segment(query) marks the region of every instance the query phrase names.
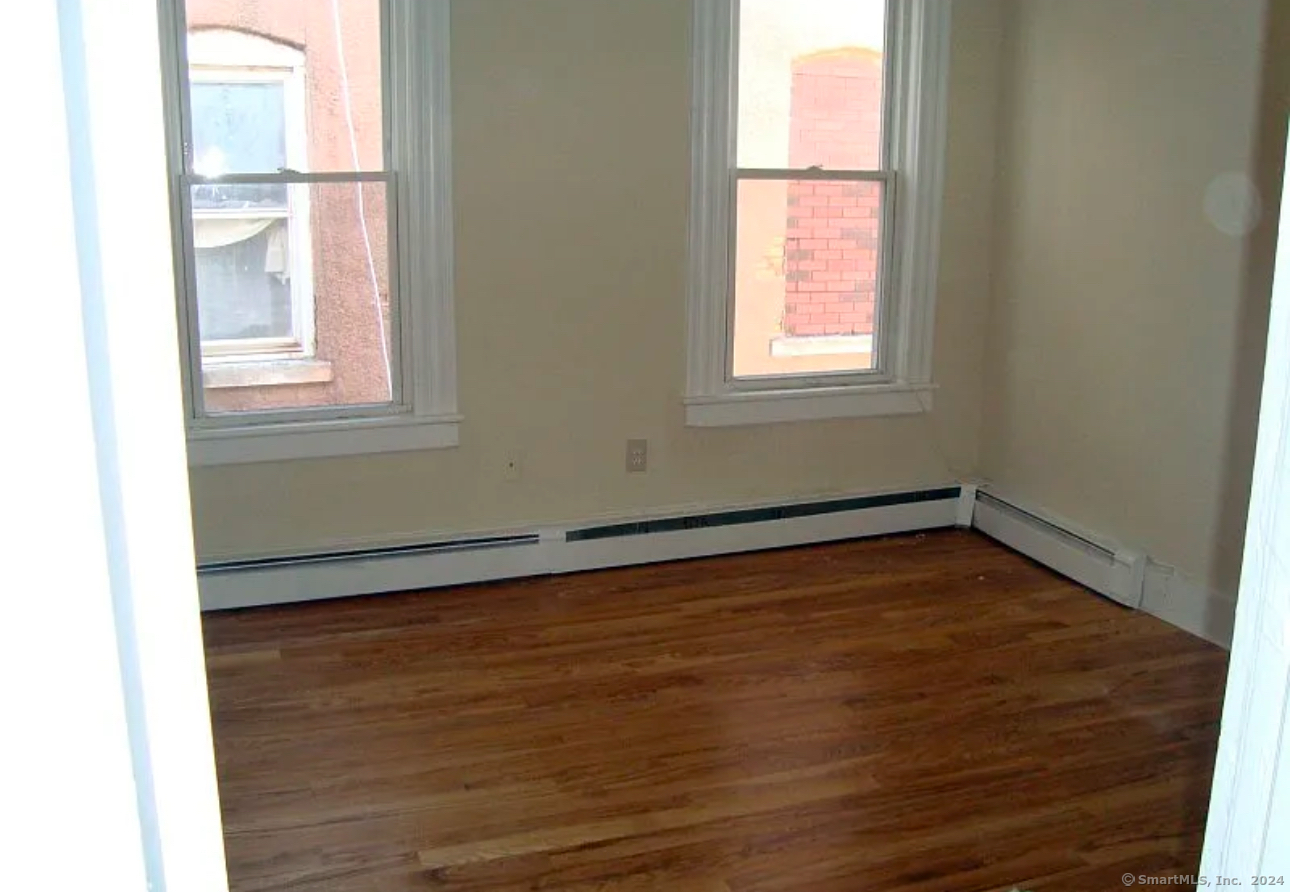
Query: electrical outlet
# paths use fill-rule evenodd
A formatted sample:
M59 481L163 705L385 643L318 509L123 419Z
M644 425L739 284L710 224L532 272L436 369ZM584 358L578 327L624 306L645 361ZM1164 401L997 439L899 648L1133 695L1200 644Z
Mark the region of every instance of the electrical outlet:
M507 454L503 472L503 479L510 481L517 481L521 479L523 466L522 455L519 451L512 451Z
M648 465L648 440L627 440L626 457L626 470L630 473L642 473L647 471Z

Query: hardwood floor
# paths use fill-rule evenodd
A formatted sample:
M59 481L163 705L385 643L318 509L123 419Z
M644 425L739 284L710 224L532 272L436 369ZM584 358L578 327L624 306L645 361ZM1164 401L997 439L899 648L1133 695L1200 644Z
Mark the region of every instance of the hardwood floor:
M1123 873L1165 875L1197 872L1227 654L1153 618L1110 604L973 533L948 532L441 591L212 615L205 617L212 706L232 890L558 890L562 892L861 892L865 890L1115 890Z

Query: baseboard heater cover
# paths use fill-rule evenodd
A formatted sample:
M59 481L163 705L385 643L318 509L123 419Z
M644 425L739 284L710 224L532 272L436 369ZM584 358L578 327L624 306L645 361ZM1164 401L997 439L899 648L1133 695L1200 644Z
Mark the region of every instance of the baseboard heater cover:
M202 610L223 610L456 585L534 575L546 572L540 535L528 533L507 536L463 538L459 540L378 548L352 549L326 553L214 563L198 567L199 592Z
M956 485L929 489L673 515L625 522L610 522L418 544L337 550L333 552L206 563L197 568L203 610L217 610L427 588L719 555L955 526L961 488Z
M973 526L980 531L1096 592L1117 602L1136 609L1142 605L1147 560L1144 554L1099 542L1054 519L1040 515L983 488L977 492L977 502L973 515Z
M902 492L723 511L632 522L609 524L567 531L566 541L586 541L670 532L707 529L716 527L777 521L893 506L952 500L959 498L960 486L912 492Z
M275 567L404 556L439 554L539 544L539 534L532 533L502 536L475 537L444 541L335 551L312 554L287 555L243 560L215 561L199 564L198 574L208 574Z
M930 489L681 515L624 523L611 523L566 530L564 545L553 556L553 573L722 555L949 527L956 525L959 485Z

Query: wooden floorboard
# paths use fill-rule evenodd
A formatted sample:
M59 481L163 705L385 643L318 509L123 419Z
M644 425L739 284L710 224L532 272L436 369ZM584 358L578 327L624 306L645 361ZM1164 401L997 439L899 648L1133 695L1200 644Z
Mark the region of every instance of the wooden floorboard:
M972 532L946 532L429 592L207 615L204 628L231 888L236 892L259 890L553 890L557 892L831 892L1029 889L1044 892L1122 889L1122 873L1165 875L1197 871L1226 666L1226 653L1146 615L1119 608Z

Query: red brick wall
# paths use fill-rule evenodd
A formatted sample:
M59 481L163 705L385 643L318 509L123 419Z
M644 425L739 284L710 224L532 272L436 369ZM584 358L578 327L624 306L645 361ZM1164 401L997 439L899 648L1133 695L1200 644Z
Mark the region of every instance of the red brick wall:
M789 184L785 258L786 290L784 332L791 336L872 334L873 329L878 261L880 186L876 183L794 182ZM882 56L873 50L848 49L805 57L794 62L791 103L790 167L821 165L827 169L876 169L879 165L882 89Z

